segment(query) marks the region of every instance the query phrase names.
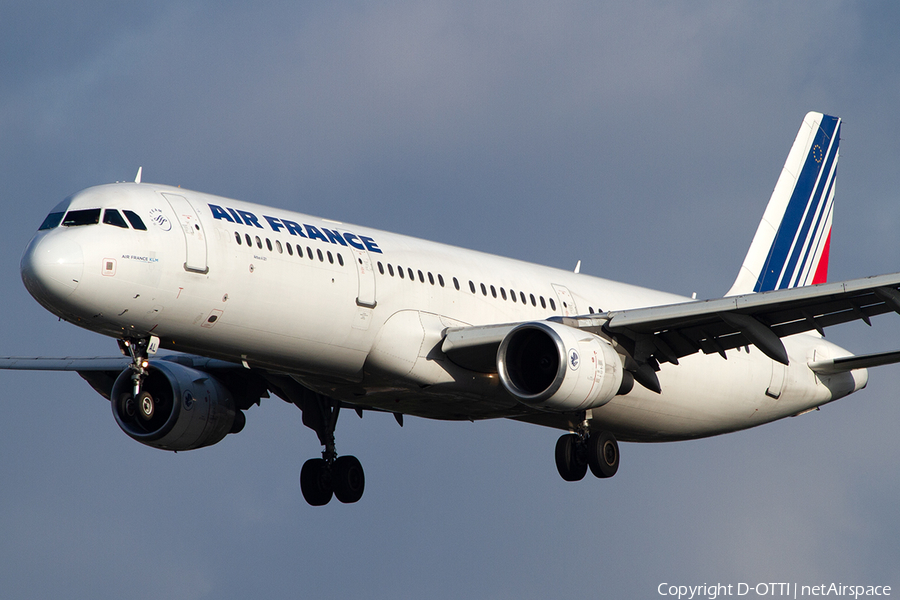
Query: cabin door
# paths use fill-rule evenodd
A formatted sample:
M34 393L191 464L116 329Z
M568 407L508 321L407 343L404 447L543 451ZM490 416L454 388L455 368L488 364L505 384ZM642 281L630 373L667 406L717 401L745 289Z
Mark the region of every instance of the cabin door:
M163 196L167 201L175 214L183 232L186 245L186 256L184 266L185 270L203 274L208 273L206 237L198 215L193 206L182 196L164 193Z

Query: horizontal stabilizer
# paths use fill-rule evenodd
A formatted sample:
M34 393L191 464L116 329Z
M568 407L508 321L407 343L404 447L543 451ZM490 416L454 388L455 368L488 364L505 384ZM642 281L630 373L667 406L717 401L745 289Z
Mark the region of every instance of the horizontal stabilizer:
M900 362L900 351L890 351L881 353L824 360L809 363L809 368L813 371L820 374L827 375L836 374L857 369L893 364Z

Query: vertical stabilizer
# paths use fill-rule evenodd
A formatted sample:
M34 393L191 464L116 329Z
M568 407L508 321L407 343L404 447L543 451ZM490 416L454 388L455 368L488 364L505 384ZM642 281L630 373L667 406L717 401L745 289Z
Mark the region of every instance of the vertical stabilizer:
M797 287L826 282L830 242L841 119L811 111L804 119L736 280L727 295L733 295Z

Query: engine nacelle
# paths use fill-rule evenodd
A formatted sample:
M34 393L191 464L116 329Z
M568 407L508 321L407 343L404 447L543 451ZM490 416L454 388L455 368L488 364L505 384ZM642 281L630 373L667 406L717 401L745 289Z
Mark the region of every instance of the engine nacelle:
M163 360L150 363L149 372L142 383L142 390L151 396L151 404L146 411L140 410L133 397L132 373L130 369L123 371L114 383L110 397L114 416L121 429L133 439L154 448L177 451L190 450L219 443L228 433L240 431L245 421L243 413L237 409L232 395L224 385L209 374L172 362Z
M498 350L497 363L500 380L507 391L523 403L545 410L565 412L599 407L608 402L619 392L623 381L623 362L607 340L590 333L552 322L531 322L517 326L503 339Z

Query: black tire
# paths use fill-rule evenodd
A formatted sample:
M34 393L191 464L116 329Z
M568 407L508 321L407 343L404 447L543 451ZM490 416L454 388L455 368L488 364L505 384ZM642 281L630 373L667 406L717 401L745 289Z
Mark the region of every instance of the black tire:
M363 469L359 460L353 456L341 456L335 460L332 472L332 479L335 497L342 503L355 503L362 497L365 486L365 478Z
M305 500L312 506L322 506L328 504L333 494L330 478L326 463L324 459L311 459L305 462L300 473L300 488Z
M618 470L619 462L619 451L617 442L614 436L608 432L597 432L590 436L588 442L588 463L593 474L599 478L608 478L614 476Z
M579 481L584 478L588 466L583 460L579 460L577 449L578 436L574 434L568 434L560 437L556 445L555 455L556 465L560 476L566 481L572 482Z

